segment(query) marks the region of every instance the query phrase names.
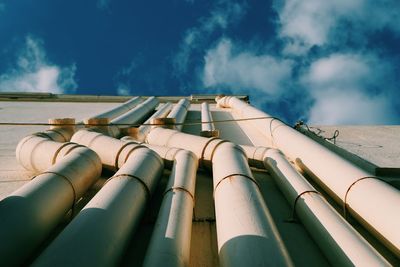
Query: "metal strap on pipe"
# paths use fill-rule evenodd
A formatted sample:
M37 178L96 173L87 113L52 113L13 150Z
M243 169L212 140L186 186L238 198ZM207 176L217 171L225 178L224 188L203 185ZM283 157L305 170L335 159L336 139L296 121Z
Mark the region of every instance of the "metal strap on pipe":
M231 174L226 176L219 180L215 187L214 192L216 191L220 183L226 179L234 176L238 176L249 179L250 180L257 186L260 191L261 189L258 183L253 177L243 174L239 174L241 173L237 174Z
M52 137L48 134L45 132L38 132L33 134L31 135L33 135L41 137L47 138L51 140L53 140L53 137ZM66 137L61 132L57 131L54 129L50 129L45 131L50 131L54 132L59 135L65 140L63 141L68 141Z
M271 119L269 124L270 128L270 135L272 143L274 141L273 132L275 130L277 129L275 128L276 129L272 129L272 124L274 120L276 120L282 123L287 126L285 122L284 122L280 119L276 117L272 117L271 115L270 119Z
M66 151L64 155L65 156L69 154L69 153L75 149L80 147L83 148L87 148L86 146L79 144L75 144L77 145L73 146Z
M103 186L110 181L117 178L122 178L126 177L133 178L133 179L138 181L143 187L146 193L146 198L148 201L151 197L151 192L150 190L144 181L140 178L136 176L129 174L119 174L111 177L107 180Z
M343 216L346 220L347 218L347 211L348 209L347 198L350 191L353 187L354 185L363 180L368 179L375 179L379 180L383 182L386 182L378 177L372 176L364 176L366 177L362 177L356 180L350 185L346 191L343 203Z
M65 142L69 141L68 140L68 137L65 136L62 132L63 131L58 131L57 128L52 128L54 129L50 129L46 131L51 131L56 133L63 137Z
M134 144L135 146L136 144L138 146L136 147L135 147L130 151L126 157L125 162L129 156L133 150L134 150L139 147L145 147L143 146L138 145L137 144L136 142L128 142L126 143L125 144L121 146L116 155L115 159L115 163L114 165L116 169L119 169L119 163L118 165L119 159L119 157L124 148L125 148L130 145Z
M72 204L72 210L78 199L77 200L77 196L76 191L73 184L69 179L69 178L64 175L61 174L56 172L50 171L46 171L39 174L31 178L33 179L41 175L48 174L52 174L62 178L63 179L70 185L73 191L74 199L73 203Z
M58 155L63 148L69 145L77 145L77 143L71 142L65 142L67 143L63 143L56 151L53 156L52 160L52 164L53 166L56 162L56 158L57 160Z
M287 221L292 222L296 222L296 205L301 196L307 193L315 193L321 196L322 196L319 191L313 190L306 190L297 195L294 201L292 208L292 211L291 218Z
M220 140L214 147L211 153L210 160L211 162L216 148L216 147L223 143L228 142L225 140L221 139L217 137L211 137L213 138L209 138L208 140L204 145L202 149L200 158L199 159L199 166L203 167L202 168L206 167L204 163L205 159L205 152L208 147L212 141L213 142L215 140Z
M190 198L191 197L193 201L193 203L195 203L195 199L193 195L190 191L183 187L177 186L175 187L171 187L164 192L163 195L163 196L167 194L169 192L173 192L171 191L178 190L183 191L189 194Z

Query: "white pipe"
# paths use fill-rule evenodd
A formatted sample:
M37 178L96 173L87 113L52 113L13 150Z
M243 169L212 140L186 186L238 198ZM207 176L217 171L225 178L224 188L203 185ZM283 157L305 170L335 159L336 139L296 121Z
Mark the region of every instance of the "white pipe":
M219 132L215 130L215 128L212 117L211 112L209 108L209 104L207 102L203 102L201 105L201 115L202 129L200 133L201 136L208 137L217 137L219 136Z
M216 214L219 257L222 265L242 266L246 265L253 266L275 265L286 266L292 265L290 258L280 238L268 209L265 204L249 168L244 152L238 147L228 142L214 138L210 139L183 133L174 130L159 128L155 128L147 135L147 143L152 144L180 148L192 151L203 162L212 162Z
M312 177L338 202L344 206L344 211L348 211L374 235L400 258L400 211L399 213L400 201L400 193L397 189L382 181L378 178L347 161L328 149L276 119L269 118L261 120L254 120L253 124L269 138L273 141L274 145L282 151L287 156L296 161L297 164ZM259 110L234 97L224 97L217 99L218 105L222 107L230 107L244 118L265 117L271 116Z
M128 101L116 107L102 113L96 115L90 118L107 118L111 120L127 112L136 106L141 102L141 99L138 97L133 97Z
M261 147L242 146L251 162L257 167L264 166L271 174L280 189L293 208L293 212L292 216L297 215L330 262L334 266L390 266L390 264L348 223L339 215L305 178L298 173L295 169L278 150Z
M140 127L136 128L130 128L129 130L129 134L134 137L137 141L142 142L143 142L153 126L149 125L141 125ZM144 124L149 124L153 123L153 120L157 118L165 118L171 110L172 109L172 105L170 102L166 102L168 103L165 103L161 106L158 109L151 117L144 122Z
M110 121L108 118L93 118L86 121L87 123L92 124L127 124L132 125L140 122L153 111L158 104L159 103L158 99L152 96L143 102L139 104L127 112L120 116ZM129 126L110 125L109 127L99 127L97 126L93 127L96 131L100 131L106 134L111 136L116 137L120 135L120 128L128 128Z
M190 105L190 101L189 100L184 98L184 99L179 100L179 101L174 107L167 117L168 118L173 118L175 119L175 123L183 123L185 119ZM183 127L183 125L175 125L175 129L181 131Z
M194 203L195 184L197 167L197 158L192 152L184 150L179 150L173 155L174 163L172 170L166 189L150 242L146 254L143 266L149 267L152 266L169 266L173 267L184 266L189 266L191 238L192 218Z
M120 161L121 167L118 171L83 209L78 215L34 262L33 266L114 266L118 265L129 241L138 225L151 195L163 170L163 162L157 154L142 146L130 146L128 158Z
M70 143L59 143L37 136L31 136L19 142L17 156L20 162L28 169L45 172L37 175L34 179L17 190L0 202L0 266L19 266L41 244L67 213L99 177L101 173L101 163L99 157L90 149ZM55 161L47 161L50 157Z
M144 266L188 266L190 255L192 216L194 206L195 186L197 166L197 158L194 153L187 150L162 146L143 144L157 153L160 157L164 159L164 166L170 166L173 161L172 171L169 180L155 225L149 247L147 249L144 262ZM126 142L135 142L136 140L129 136L126 136L120 139Z
M215 151L212 161L213 165L213 171L214 193L217 233L219 256L221 266L294 266L279 235L279 234L254 178L247 163L247 159L243 151L237 146L231 143L226 142L219 145Z
M137 106L121 116L118 117L112 120L111 123L116 124L134 124L139 122L145 118L148 114L152 112L159 103L158 99L153 96L147 99L143 102L138 105Z

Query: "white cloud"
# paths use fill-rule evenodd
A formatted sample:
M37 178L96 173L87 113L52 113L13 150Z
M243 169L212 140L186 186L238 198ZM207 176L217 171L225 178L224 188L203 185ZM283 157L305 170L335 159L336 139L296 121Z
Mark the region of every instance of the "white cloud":
M283 52L287 54L294 54L299 55L303 54L311 47L315 45L321 46L331 42L341 42L345 34L347 38L356 38L364 33L388 28L399 35L400 31L400 24L398 23L400 16L400 2L396 0L377 1L361 0L338 0L332 1L310 0L306 1L302 0L291 0L283 1L276 0L275 6L278 12L280 23L280 29L279 34L281 38L286 38L287 43ZM352 26L350 32L348 25Z
M204 70L202 79L203 83L206 87L213 87L218 86L222 87L226 86L232 89L256 89L265 93L276 95L280 94L285 88L283 84L285 80L290 79L292 68L292 62L288 60L279 60L269 55L253 53L245 50L236 52L234 46L230 40L226 39L222 39L215 48L211 49L206 53Z
M374 124L397 123L396 114L390 92L392 85L390 81L383 78L390 70L390 66L386 63L381 61L373 55L345 54L333 54L328 57L319 59L312 63L308 71L303 78L303 84L315 101L309 112L309 123L314 124Z
M127 95L131 95L131 92L129 88L126 84L120 83L117 88L117 94L120 95L126 96Z
M246 7L245 5L233 1L223 0L219 0L214 6L208 16L200 18L198 26L190 29L186 32L179 50L174 59L174 71L179 74L187 71L189 63L191 59L193 51L203 48L204 43L207 42L211 34L217 30L224 30L230 25L240 20L245 13Z
M43 42L28 35L25 41L25 46L18 56L16 66L0 76L0 91L5 92L42 92L61 93L72 92L77 88L77 84L74 78L76 70L75 63L67 67L62 67L52 64L47 60L45 51L43 47Z
M307 121L311 124L328 125L365 124L392 124L397 122L393 108L389 99L385 95L369 96L359 91L348 91L348 92L340 90L327 90L317 95L316 102L310 111L309 120Z

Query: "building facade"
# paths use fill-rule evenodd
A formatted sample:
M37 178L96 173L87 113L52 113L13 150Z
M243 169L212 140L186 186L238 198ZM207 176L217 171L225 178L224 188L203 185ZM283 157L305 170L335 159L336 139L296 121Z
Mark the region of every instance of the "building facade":
M137 266L307 266L352 265L369 266L398 265L400 254L400 195L399 126L349 127L315 127L299 124L294 128L274 117L249 105L247 96L227 96L193 95L189 97L120 97L37 94L0 94L0 101L0 157L0 239L5 240L0 247L0 265L73 266L108 265Z

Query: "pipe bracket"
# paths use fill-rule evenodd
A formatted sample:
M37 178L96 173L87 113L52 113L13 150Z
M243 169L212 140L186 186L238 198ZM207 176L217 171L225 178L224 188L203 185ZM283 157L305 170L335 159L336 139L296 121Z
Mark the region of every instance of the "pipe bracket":
M322 196L321 193L315 190L306 190L297 195L297 197L295 199L293 204L291 217L286 221L289 222L295 222L297 221L296 210L296 205L298 201L304 194L309 193L315 193L321 196Z
M168 193L174 191L174 190L178 190L188 193L191 198L192 198L193 202L195 202L195 199L193 194L187 189L183 187L177 186L175 187L171 187L164 192L163 195L164 196Z
M73 145L77 145L77 143L71 142L66 142L62 144L55 152L52 159L52 164L53 166L56 162L56 158L57 160L58 155L63 148L67 146L72 144Z
M41 175L46 174L52 174L62 178L64 180L71 186L73 192L74 198L73 202L71 206L72 214L74 214L75 203L78 201L76 191L73 184L68 177L64 175L57 172L49 171L45 171L31 178L34 179Z
M343 204L343 216L346 220L347 219L348 207L347 201L348 195L353 186L359 182L360 181L367 179L376 179L385 182L385 181L378 177L374 176L364 176L366 177L362 177L356 180L350 185L346 191Z
M107 183L113 179L118 178L128 177L138 181L142 186L144 189L146 193L146 198L148 201L151 197L151 192L146 183L140 178L136 176L129 174L117 174L108 179L103 186L104 187Z
M258 183L253 177L243 174L231 174L229 175L228 175L219 180L214 189L214 191L213 196L215 193L215 192L220 184L225 180L234 176L238 176L249 179L250 180L257 186L260 191L261 191L260 185Z
M119 169L119 163L118 165L120 155L124 149L125 148L130 145L137 145L139 147L144 147L140 145L139 146L136 142L130 141L132 142L127 142L123 145L120 148L117 153L115 158L115 162L114 165L117 170ZM132 151L138 147L136 147L132 149L128 154L125 160L125 163L127 159Z

